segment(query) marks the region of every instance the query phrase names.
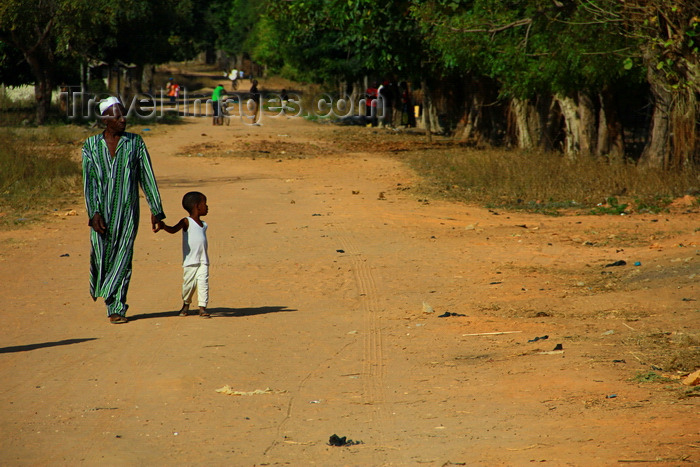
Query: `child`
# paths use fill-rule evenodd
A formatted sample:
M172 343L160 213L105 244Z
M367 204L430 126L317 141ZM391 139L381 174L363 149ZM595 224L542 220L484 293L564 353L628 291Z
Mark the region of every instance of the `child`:
M210 315L206 310L208 302L208 259L206 230L208 225L199 218L208 214L207 197L199 192L188 192L183 197L182 206L190 215L182 219L175 225L171 227L160 221L155 231L164 230L169 233L173 234L181 230L183 231L183 285L182 289L183 305L179 313L180 316L187 316L190 304L196 287L198 294L199 316L209 319Z

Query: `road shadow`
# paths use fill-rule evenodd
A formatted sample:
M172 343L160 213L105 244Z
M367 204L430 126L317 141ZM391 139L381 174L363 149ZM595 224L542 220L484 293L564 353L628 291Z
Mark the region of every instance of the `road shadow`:
M298 311L295 309L291 309L285 306L265 306L261 307L237 308L229 308L223 307L211 308L207 310L212 317L240 317L283 312L289 312ZM194 314L198 311L194 310Z
M21 345L17 346L12 346L0 348L0 353L6 353L21 352L33 350L43 348L75 344L84 342L89 341L95 340L98 338L79 338L77 339L68 339L59 341L38 343L34 344Z
M160 318L173 317L178 317L178 311L165 311L167 312L146 313L134 315L127 316L129 321L136 321L142 319Z
M265 306L261 307L233 308L223 307L209 308L207 310L212 317L241 317L272 313L298 311L295 309L291 309L285 306ZM130 316L128 317L129 321L136 321L142 319L174 317L179 317L179 310L177 311L172 311L152 313L147 313ZM189 313L192 316L198 315L198 311L197 307L191 307Z

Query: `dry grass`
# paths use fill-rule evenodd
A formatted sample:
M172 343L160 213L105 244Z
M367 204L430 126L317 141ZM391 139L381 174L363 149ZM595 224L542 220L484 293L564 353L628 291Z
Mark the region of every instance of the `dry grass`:
M0 224L5 228L27 222L56 209L61 209L64 204L75 201L79 197L81 188L81 169L78 157L79 148L86 136L83 128L69 126L52 126L39 128L0 128Z
M408 163L425 181L420 188L430 196L441 197L507 209L519 209L559 215L568 211L601 214L619 214L623 212L660 212L665 210L674 199L692 193L696 201L690 209L698 209L697 197L700 193L700 168L687 167L681 171L668 171L644 169L630 163L612 163L602 158L580 158L572 160L556 153L543 153L501 149L478 149L467 147L449 139L435 139L431 143L418 131L400 131L345 125L333 125L326 121L309 132L315 139L315 145L292 148L287 140L273 140L256 143L247 148L226 143L213 148L188 148L185 153L239 157L291 157L339 156L344 154L369 153L391 156Z
M700 188L700 171L690 168L683 171L658 171L639 168L632 164L614 163L588 158L569 160L560 155L512 150L480 150L468 148L453 148L445 150L432 150L407 153L404 157L420 173L426 176L435 192L452 198L506 208L523 209L552 213L569 208L597 209L601 214L616 214L625 210L648 211L657 212L664 209L672 200L689 192L697 193Z
M623 340L622 344L627 347L635 349L636 353L643 356L644 363L652 364L664 371L678 371L684 373L688 373L700 368L700 333L687 333L658 330L653 332L639 333Z

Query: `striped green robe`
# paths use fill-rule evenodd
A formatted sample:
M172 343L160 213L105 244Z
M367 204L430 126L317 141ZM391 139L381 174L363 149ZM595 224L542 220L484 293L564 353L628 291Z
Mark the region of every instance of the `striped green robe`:
M119 141L114 159L112 158L103 135L99 134L88 138L83 147L82 158L84 189L87 213L91 220L95 213L101 213L107 226L107 232L102 236L91 228L90 283L90 292L93 299L104 296L109 314L125 315L127 310L126 297L132 269L133 246L139 224L139 183L142 188L151 211L159 220L164 218L161 200L148 152L141 136L125 132Z

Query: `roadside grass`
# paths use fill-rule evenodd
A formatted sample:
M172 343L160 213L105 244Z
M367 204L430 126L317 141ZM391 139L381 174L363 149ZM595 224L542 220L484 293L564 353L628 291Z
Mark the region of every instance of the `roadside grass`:
M700 191L700 169L694 168L678 171L649 170L630 164L583 157L571 160L557 154L509 150L458 148L439 150L407 151L402 156L428 183L425 187L432 195L481 204L487 207L529 211L555 215L571 210L581 213L618 215L629 211L658 213L666 210L674 199L693 192L695 198L694 207L698 207L698 195Z
M36 221L49 213L60 212L66 207L81 203L82 189L82 169L80 161L80 150L87 137L102 131L102 127L89 121L83 121L78 124L67 124L64 119L52 112L49 124L39 127L19 124L19 118L26 115L19 112L12 118L5 116L0 125L0 228L6 229ZM128 131L139 133L158 129L159 125L165 126L181 124L183 119L174 112L166 112L157 120L145 120L135 117L128 118Z
M5 228L36 220L51 211L63 209L65 205L75 202L81 193L81 168L79 160L79 149L86 136L86 130L81 127L66 125L57 125L38 128L0 128L0 227Z
M689 332L657 330L653 332L639 333L630 336L622 340L623 347L636 349L633 354L638 353L643 356L644 363L652 366L657 371L689 373L700 367L700 335L696 332ZM634 378L641 382L646 382L658 380L653 371L649 371L648 374L638 375Z
M670 379L659 374L653 371L648 371L644 372L640 372L635 375L631 380L632 381L640 383L660 382L664 383L672 381Z

